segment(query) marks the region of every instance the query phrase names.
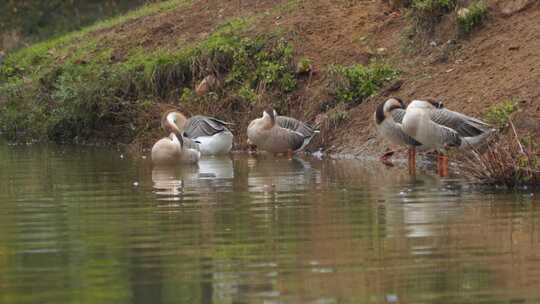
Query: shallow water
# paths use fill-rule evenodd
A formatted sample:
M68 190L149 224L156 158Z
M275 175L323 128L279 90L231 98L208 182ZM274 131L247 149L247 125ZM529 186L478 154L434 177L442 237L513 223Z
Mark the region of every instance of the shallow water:
M540 302L540 221L538 193L504 193L475 189L459 178L439 179L431 172L420 172L416 178L409 178L404 167L386 168L372 162L254 157L243 155L203 159L197 167L166 169L153 168L148 160L123 157L120 152L95 148L12 146L0 144L0 303L536 303Z

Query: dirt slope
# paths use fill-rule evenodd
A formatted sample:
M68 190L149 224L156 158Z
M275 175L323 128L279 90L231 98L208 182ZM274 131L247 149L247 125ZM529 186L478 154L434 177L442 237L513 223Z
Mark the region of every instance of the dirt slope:
M537 136L540 132L540 21L540 7L538 3L526 9L507 17L492 7L488 21L467 39L458 41L457 50L448 56L441 54L441 45L446 41L434 41L438 46L432 46L421 56L406 56L399 49L399 30L406 21L402 18L384 26L380 31L380 35L376 42L378 46L388 49L391 60L404 72L402 76L403 84L400 90L372 98L367 102L350 111L350 116L354 118L342 128L343 132L339 133L334 145L339 146L336 151L354 154L360 154L384 148L384 144L375 138L374 126L371 122L373 112L377 103L384 99L384 95L393 95L400 96L408 100L430 96L443 100L446 107L482 118L488 106L506 100L516 101L519 110L514 120L519 132L531 132ZM369 145L362 144L369 140Z

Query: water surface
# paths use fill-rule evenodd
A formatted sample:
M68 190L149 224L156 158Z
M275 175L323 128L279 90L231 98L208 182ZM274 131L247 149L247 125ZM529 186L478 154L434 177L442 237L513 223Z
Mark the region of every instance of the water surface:
M538 195L533 193L503 193L476 189L458 178L439 179L431 172L420 172L416 178L409 177L403 167L385 168L377 163L296 158L292 159L238 155L222 158L205 158L195 167L173 168L153 168L147 159L134 159L114 150L83 147L10 146L0 142L0 303L540 303L540 250Z

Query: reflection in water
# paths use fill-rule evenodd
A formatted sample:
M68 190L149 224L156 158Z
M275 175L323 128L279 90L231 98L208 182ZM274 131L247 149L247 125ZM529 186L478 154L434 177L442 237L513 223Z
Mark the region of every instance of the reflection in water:
M538 303L540 298L537 288L540 278L540 236L536 229L540 221L537 193L481 193L460 179L446 179L420 174L413 179L401 168L387 168L372 162L275 158L234 155L230 158L203 158L197 167L153 168L148 160L136 161L121 157L119 152L88 148L0 146L0 303L384 303Z

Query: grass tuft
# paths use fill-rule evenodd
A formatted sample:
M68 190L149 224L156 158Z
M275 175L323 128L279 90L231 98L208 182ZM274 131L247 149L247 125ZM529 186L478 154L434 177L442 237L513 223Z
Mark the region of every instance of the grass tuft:
M487 8L486 4L482 1L476 1L471 4L466 8L460 9L457 14L457 22L458 32L461 36L469 33L476 27L482 23L485 19L487 15Z
M509 100L496 104L492 105L487 111L485 115L485 120L489 123L495 126L500 130L506 128L509 124L512 114L518 109L515 103Z
M367 66L359 65L347 66L335 65L331 66L328 72L328 88L330 93L338 103L342 103L352 105L361 103L365 99L373 95L386 83L394 79L398 76L399 72L395 70L386 64L376 62Z
M475 151L470 153L462 165L462 169L482 184L515 188L526 186L540 187L540 147L533 141L531 136L519 137L512 123L510 122L513 132L504 137L494 145L489 147L485 153L481 154Z

